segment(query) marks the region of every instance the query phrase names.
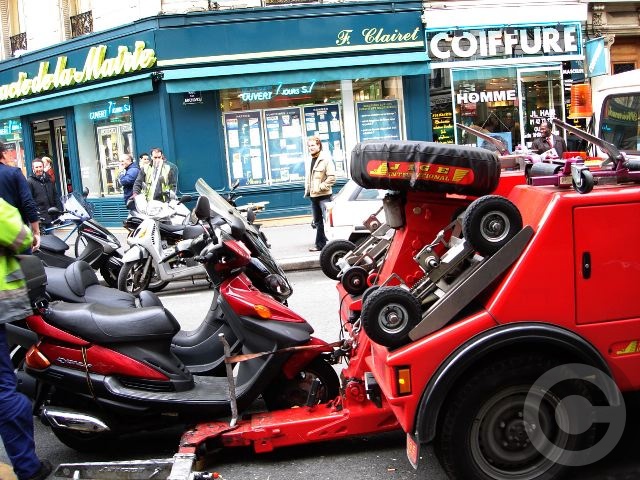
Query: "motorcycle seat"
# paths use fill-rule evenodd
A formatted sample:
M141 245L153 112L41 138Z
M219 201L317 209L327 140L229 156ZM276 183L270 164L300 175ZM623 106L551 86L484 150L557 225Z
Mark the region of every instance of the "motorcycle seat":
M64 255L64 252L69 249L69 245L61 239L54 235L42 235L41 237L40 244L42 248L51 252Z
M59 328L74 334L88 341L100 344L106 344L164 340L168 342L180 330L180 325L173 315L162 307L153 307L133 309L116 308L99 304L95 304L58 302L50 304L44 315L48 323Z
M132 294L101 285L92 267L84 261L77 261L65 268L45 267L48 283L46 290L52 299L76 303L99 303L124 308L136 308L136 298Z

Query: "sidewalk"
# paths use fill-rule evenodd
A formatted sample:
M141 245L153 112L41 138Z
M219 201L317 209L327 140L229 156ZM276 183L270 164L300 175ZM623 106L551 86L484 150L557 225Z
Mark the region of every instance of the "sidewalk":
M319 268L319 252L309 252L309 248L314 245L315 231L311 227L311 216L299 216L290 218L272 219L258 219L256 223L260 224L262 229L270 244L273 255L284 271L306 270ZM124 252L127 247L126 240L127 231L123 228L110 228L109 230L117 236L122 245L121 252Z

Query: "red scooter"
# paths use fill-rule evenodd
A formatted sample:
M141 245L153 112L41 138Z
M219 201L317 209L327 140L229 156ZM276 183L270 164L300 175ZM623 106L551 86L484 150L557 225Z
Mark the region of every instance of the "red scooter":
M337 396L340 382L330 363L334 361L332 346L311 336L313 329L306 321L270 296L254 288L242 269L251 261L251 253L239 240L244 233L244 223L212 214L207 197L200 197L193 213L208 226L208 232L193 240L184 241L180 254L199 253L192 258L204 264L210 278L219 291L218 305L226 321L242 344L242 354L230 359L229 365L238 361L234 378L194 376L170 350L171 340L180 327L173 315L161 306L136 309L119 309L96 304L40 304L38 314L27 318L27 324L41 340L28 351L25 361L25 371L44 386L35 401L36 410L61 441L72 448L85 451L104 446L104 440L128 433L163 428L172 423L180 424L218 418L247 409L261 394L268 410L272 410L307 404L323 403Z

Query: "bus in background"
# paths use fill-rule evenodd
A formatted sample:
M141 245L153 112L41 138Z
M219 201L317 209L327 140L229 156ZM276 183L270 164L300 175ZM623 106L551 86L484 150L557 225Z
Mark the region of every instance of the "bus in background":
M629 156L640 156L640 69L614 75L594 77L591 81L592 89L592 102L595 122L594 130L599 137L613 144ZM599 156L607 156L602 152L598 152Z

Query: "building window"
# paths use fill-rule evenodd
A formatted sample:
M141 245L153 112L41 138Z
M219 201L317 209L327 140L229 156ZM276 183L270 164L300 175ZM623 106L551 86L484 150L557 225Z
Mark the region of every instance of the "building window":
M19 119L10 119L6 120L0 121L0 140L3 146L2 153L5 159L8 160L10 165L21 168L23 172L26 175L22 129L21 123Z
M88 187L90 192L99 196L121 195L122 191L115 183L120 165L120 158L123 153L134 154L131 108L129 97L122 97L114 99L75 106L75 114L81 172L83 186Z
M501 141L508 150L512 151L520 141L520 136L518 100L516 80L516 69L510 68L489 68L485 69L452 70L452 84L455 118L456 122L479 129L484 132ZM480 146L492 150L497 149L488 142L465 131L458 131L458 143ZM444 107L440 106L440 110L445 111Z
M88 11L74 16L70 17L71 28L72 38L73 38L89 33L93 32L93 24L92 11Z
M238 179L241 185L272 185L304 181L307 158L306 138L313 135L319 136L323 144L323 150L329 153L334 162L338 175L347 176L348 153L357 141L380 139L404 139L404 126L402 120L402 94L400 77L320 82L311 81L297 84L283 84L246 88L229 89L221 91L222 113L229 180L231 185Z

